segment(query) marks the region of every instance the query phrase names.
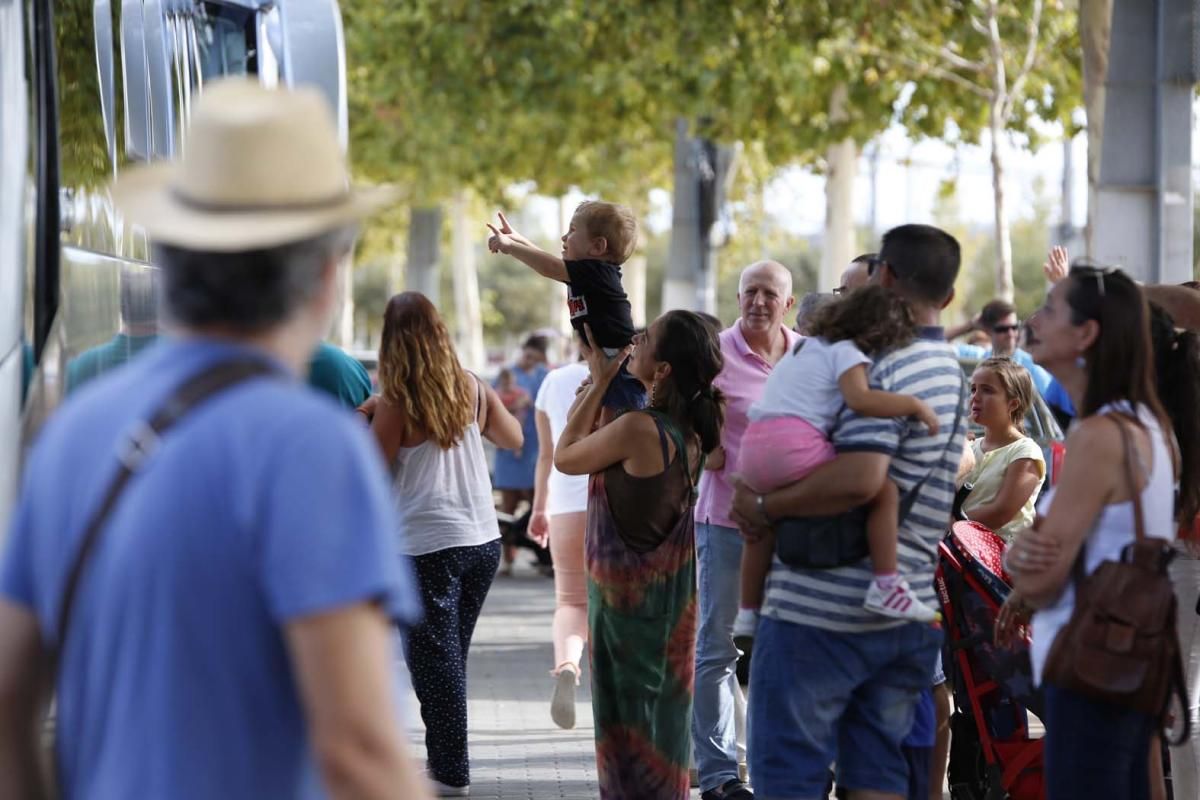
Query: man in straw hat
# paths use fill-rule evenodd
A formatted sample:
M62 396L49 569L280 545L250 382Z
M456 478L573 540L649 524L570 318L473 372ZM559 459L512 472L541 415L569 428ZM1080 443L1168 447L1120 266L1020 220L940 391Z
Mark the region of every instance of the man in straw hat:
M36 752L47 683L56 689L55 780L63 797L130 798L421 798L427 789L407 757L396 711L389 621L410 626L419 614L407 567L396 558L395 529L383 463L366 433L330 399L304 387L296 380L332 318L337 267L350 250L356 223L390 199L388 192L352 190L326 102L313 90L273 91L236 79L212 84L196 104L183 159L131 171L113 187L117 204L156 244L171 335L130 363L88 384L50 420L33 451L0 572L0 797L41 797L45 790Z

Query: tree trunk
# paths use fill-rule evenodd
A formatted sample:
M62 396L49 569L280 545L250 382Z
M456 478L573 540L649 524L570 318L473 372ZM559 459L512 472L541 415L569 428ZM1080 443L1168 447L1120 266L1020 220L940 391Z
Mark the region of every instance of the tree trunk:
M1094 251L1094 239L1095 217L1098 205L1097 196L1103 136L1106 95L1105 84L1107 76L1112 22L1113 0L1080 0L1079 15L1079 31L1083 54L1083 90L1087 122L1088 149L1087 164L1088 192L1087 220L1085 232L1086 254L1092 258Z
M336 278L337 308L328 337L336 344L342 347L352 346L354 342L354 326L355 310L353 286L353 265L352 258L347 258L345 264L340 267Z
M662 295L662 311L694 308L697 300L697 277L702 267L699 204L699 187L694 150L694 142L688 134L687 120L679 119L676 123L676 132L674 158L674 189L671 234Z
M475 245L475 239L472 235L472 225L468 217L467 198L465 192L458 192L453 199L451 207L452 221L452 268L456 325L456 344L460 360L467 369L482 370L485 361Z
M633 323L635 327L643 327L647 324L646 315L646 286L647 260L644 254L639 252L632 256L623 267L623 284L631 306Z
M1004 139L1005 134L1003 122L1000 118L998 103L994 102L990 114L991 156L993 190L994 194L995 238L996 257L995 290L996 298L1012 302L1014 295L1011 246L1009 224L1004 187L1005 170Z
M855 232L853 212L853 192L858 152L854 140L847 139L830 146L826 152L825 198L826 202L823 252L818 291L828 291L839 285L840 276L855 255ZM830 100L830 118L837 123L847 117L848 90L845 84L838 84L833 90Z
M441 206L413 207L410 213L410 223L405 276L405 290L421 292L437 307L440 300L438 265L440 254L442 211Z
M567 300L568 296L568 290L566 284L557 284L548 291L547 297L550 303L550 314L551 326L559 332L562 337L564 344L563 352L569 352L572 346L573 338L573 332ZM559 220L558 231L568 231L575 208L568 206L566 197L560 196L558 200L558 212Z
M825 194L826 206L824 236L819 291L828 291L839 285L841 275L855 255L856 242L853 210L853 192L857 158L857 148L853 140L848 139L830 146L826 153L827 170L825 178Z

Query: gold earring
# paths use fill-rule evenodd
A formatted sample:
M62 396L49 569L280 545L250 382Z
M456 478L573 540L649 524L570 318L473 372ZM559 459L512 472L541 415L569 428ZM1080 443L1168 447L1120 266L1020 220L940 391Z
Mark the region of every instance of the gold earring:
M649 395L649 407L656 407L656 394L657 380L653 380L651 385Z

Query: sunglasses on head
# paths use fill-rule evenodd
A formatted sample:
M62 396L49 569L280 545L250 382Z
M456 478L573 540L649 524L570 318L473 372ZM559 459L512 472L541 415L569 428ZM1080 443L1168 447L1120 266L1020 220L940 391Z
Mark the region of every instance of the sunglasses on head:
M1101 297L1105 297L1105 276L1114 275L1117 271L1111 268L1084 266L1073 266L1070 270L1070 274L1096 279L1097 283L1098 292Z

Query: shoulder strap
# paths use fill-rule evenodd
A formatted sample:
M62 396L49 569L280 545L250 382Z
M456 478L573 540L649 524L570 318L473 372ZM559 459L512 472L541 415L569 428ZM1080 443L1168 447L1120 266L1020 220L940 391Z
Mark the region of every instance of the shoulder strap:
M484 410L483 403L484 405L486 390L482 380L479 376L472 372L468 371L475 383L476 395L475 411L474 418L480 428L481 433L485 423L485 419L481 419L481 415Z
M960 370L955 417L950 430L950 435L942 455L942 460L949 456L955 440L955 434L962 419L962 414L966 401L965 393L966 381ZM932 475L937 466L936 461L934 466L907 492L901 497L898 521L902 524L911 510L921 489Z
M1105 415L1110 417L1119 430L1122 438L1124 464L1134 510L1135 540L1140 541L1145 538L1144 517L1141 497L1141 493L1138 489L1134 469L1134 461L1137 456L1128 427L1122 420L1127 418L1133 423L1133 418L1121 412L1111 412ZM1081 544L1080 549L1072 566L1072 581L1077 590L1086 577L1085 564L1086 541ZM1196 607L1200 612L1200 601Z
M162 434L177 423L199 404L223 390L254 377L276 373L275 369L263 360L243 359L222 362L189 379L176 390L149 420L137 422L119 445L119 467L98 508L92 516L83 534L79 548L69 570L58 615L57 636L51 650L51 678L56 679L59 659L63 653L79 582L99 539L100 532L129 481L158 448Z
M670 464L669 450L667 440L667 434L664 428L663 422L660 416L656 415L651 415L654 421L659 435L663 458L664 472L669 468Z
M657 410L647 408L642 410L653 418L658 429L663 450L664 470L668 469L670 464L669 453L666 443L666 437L670 436L675 445L677 453L677 459L689 484L694 487L696 480L692 477L690 469L690 456L682 434L675 423L668 416ZM703 471L703 455L700 465L700 471Z
M1126 477L1129 488L1134 509L1135 535L1138 542L1146 538L1141 492L1138 488L1134 466L1135 460L1138 456L1129 429L1129 425L1122 421L1128 416L1118 412L1111 415L1121 434L1123 443ZM1150 476L1146 475L1149 483Z

